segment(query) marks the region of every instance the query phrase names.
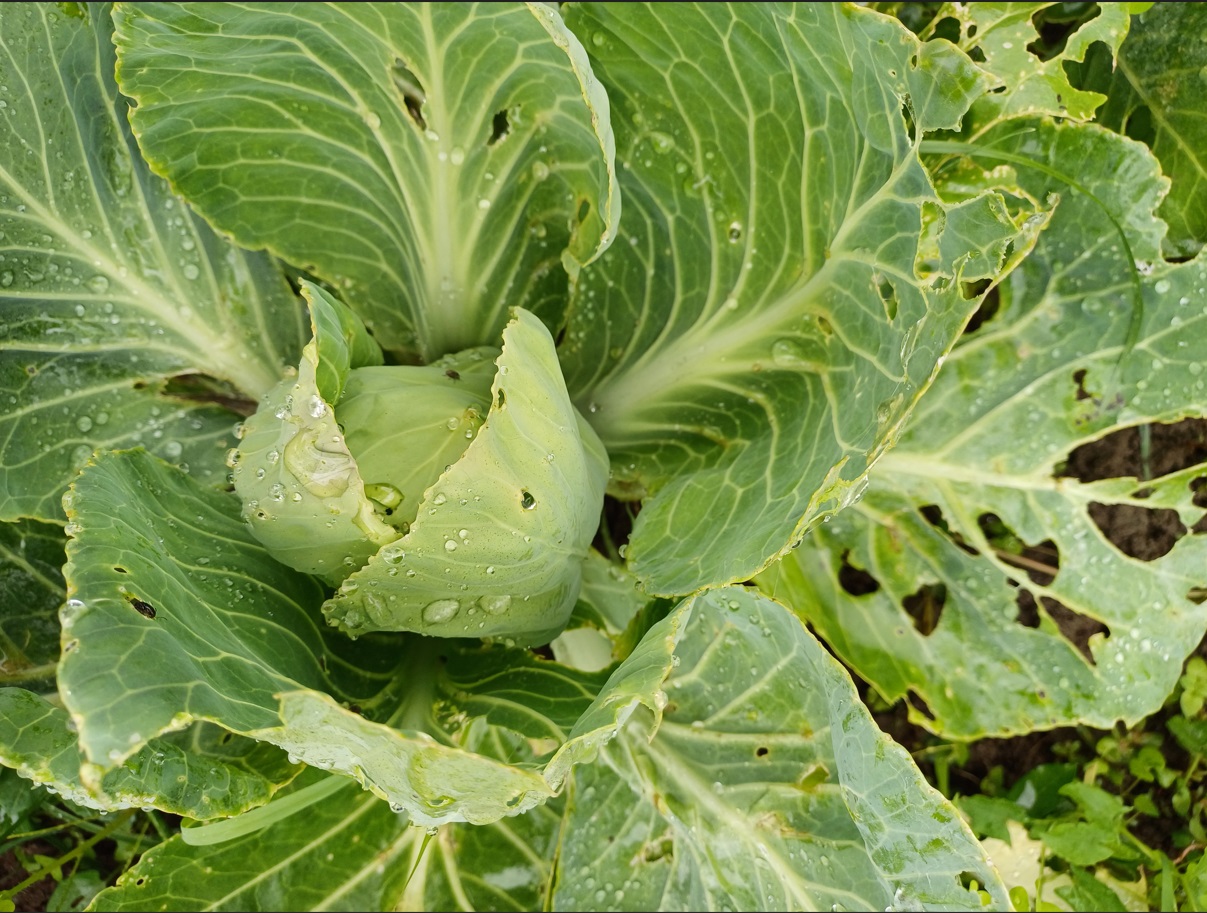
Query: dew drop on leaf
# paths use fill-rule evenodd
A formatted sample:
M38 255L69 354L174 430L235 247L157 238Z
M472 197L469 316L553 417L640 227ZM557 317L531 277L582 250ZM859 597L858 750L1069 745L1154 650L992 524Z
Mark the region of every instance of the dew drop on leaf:
M782 367L796 367L806 364L807 360L799 343L786 337L774 342L772 346L772 359L774 363Z
M649 137L654 150L657 154L665 154L670 152L675 146L675 141L670 135L656 131L650 133Z
M511 604L512 598L510 595L505 594L501 595L484 596L479 599L478 603L488 614L497 615L505 613Z
M429 603L422 611L422 616L425 621L431 624L441 624L449 621L457 615L461 607L459 601L454 599L441 599Z

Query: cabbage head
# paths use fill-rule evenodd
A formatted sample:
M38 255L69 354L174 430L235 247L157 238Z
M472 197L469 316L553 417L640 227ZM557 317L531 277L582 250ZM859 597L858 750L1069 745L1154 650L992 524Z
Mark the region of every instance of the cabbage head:
M328 620L353 636L372 631L410 631L441 637L489 637L523 645L545 642L563 630L578 595L584 561L599 520L608 469L606 453L594 431L570 403L550 334L538 318L518 307L502 335L502 348L475 347L421 366L384 364L382 353L357 316L319 287L305 282L313 333L296 372L269 391L244 426L240 445L231 455L232 479L252 531L278 561L339 587L323 608Z

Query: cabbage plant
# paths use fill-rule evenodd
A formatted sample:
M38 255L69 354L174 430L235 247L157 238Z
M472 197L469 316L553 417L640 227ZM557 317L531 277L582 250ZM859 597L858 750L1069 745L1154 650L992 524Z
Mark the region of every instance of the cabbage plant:
M1160 69L1171 35L1203 31L1197 8L1105 3L1049 46L1036 29L1054 4L949 4L936 13L835 4L8 4L0 15L0 593L0 764L89 809L156 808L184 819L89 909L1011 909L1005 883L955 808L874 722L848 669L935 734L958 739L1139 719L1160 707L1205 629L1199 462L1149 478L1078 479L1067 468L1076 450L1115 432L1202 413L1207 309L1196 97ZM1106 536L1100 514L1101 510L1173 511L1184 531L1164 556L1137 557Z

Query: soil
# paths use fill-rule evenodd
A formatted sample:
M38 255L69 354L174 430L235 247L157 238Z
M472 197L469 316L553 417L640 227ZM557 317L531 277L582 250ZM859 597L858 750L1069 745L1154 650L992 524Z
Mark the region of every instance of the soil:
M47 909L49 900L56 887L55 881L48 876L19 893L14 899L16 911L43 911ZM23 882L29 874L17 858L13 851L0 854L0 891L9 889ZM54 847L41 841L31 841L23 845L24 852L30 856L38 854L54 857L59 854Z

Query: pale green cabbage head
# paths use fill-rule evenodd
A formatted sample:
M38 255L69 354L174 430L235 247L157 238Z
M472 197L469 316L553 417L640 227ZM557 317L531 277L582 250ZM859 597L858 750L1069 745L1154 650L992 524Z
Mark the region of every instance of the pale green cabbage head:
M339 586L323 608L329 620L354 636L371 631L412 631L441 637L493 637L523 644L546 642L565 627L581 584L581 567L598 523L607 476L607 456L597 436L569 402L551 336L538 318L519 308L503 333L502 348L478 347L445 357L427 366L389 366L356 315L315 285L302 287L311 307L313 338L304 350L297 374L278 384L245 423L241 445L232 455L232 478L255 536L283 563Z

